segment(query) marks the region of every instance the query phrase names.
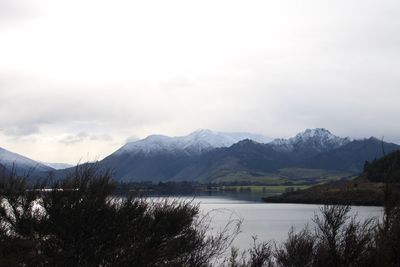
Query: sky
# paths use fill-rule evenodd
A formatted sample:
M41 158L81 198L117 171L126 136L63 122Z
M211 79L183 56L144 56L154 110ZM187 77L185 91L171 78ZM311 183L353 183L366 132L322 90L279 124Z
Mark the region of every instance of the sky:
M205 128L218 131L259 133L271 137L290 137L307 128L323 127L338 135L359 138L374 136L400 144L400 0L270 0L266 1L204 0L134 1L112 0L0 0L0 147L46 162L61 162L75 164L79 161L102 159L125 143L152 134L185 135L197 129Z

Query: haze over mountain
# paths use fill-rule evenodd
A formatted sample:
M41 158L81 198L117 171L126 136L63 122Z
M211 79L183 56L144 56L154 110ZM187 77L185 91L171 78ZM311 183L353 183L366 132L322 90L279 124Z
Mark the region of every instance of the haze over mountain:
M47 166L56 170L64 169L69 168L74 166L75 165L64 163L55 163L43 162L39 162Z

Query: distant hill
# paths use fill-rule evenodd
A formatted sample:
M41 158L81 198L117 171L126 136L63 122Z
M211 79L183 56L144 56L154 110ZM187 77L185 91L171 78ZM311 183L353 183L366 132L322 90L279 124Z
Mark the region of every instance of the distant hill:
M128 143L98 163L99 168L110 169L114 170L114 178L119 181L190 181L211 182L232 181L236 179L261 181L268 178L298 179L303 178L305 172L308 179L326 177L328 173L335 173L336 179L339 172L342 177L358 175L362 171L365 161L371 161L382 156L382 146L387 153L400 148L399 145L383 142L375 138L359 140L353 140L336 136L326 129L319 128L315 129L308 129L289 139L277 139L271 142L267 142L268 138L251 134L244 134L220 133L207 130L200 130L186 136L176 137L153 135L139 141ZM66 169L57 173L65 173Z
M362 172L365 161L370 161L382 157L385 151L389 153L400 148L400 146L396 144L384 142L373 137L368 139L356 140L349 142L338 148L318 154L302 162L302 167L314 168L344 170L356 173Z
M286 155L276 151L269 145L265 144L261 144L251 140L247 139L235 144L228 148L224 148L216 149L199 157L194 160L174 177L174 180L185 180L188 176L193 180L205 182L212 182L222 177L226 177L233 173L242 172L247 173L251 176L254 175L256 176L265 173L271 173L291 163L291 159Z
M202 180L212 181L221 176L229 176L229 173L241 171L249 173L274 174L281 173L282 169L286 168L299 169L297 168L307 169L333 171L341 171L349 175L356 175L361 172L366 160L371 160L381 157L382 153L382 146L389 152L400 148L397 144L384 143L374 138L361 140L345 141L338 147L326 148L304 145L311 140L305 140L305 144L299 144L293 151L287 151L277 150L275 145L267 144L261 144L248 140L242 141L228 148L218 149L206 154L192 166L190 166L190 170L202 170L202 173L196 177ZM314 140L310 142L318 143ZM181 175L180 179L184 179Z
M23 176L27 176L33 179L43 178L47 176L49 172L54 171L54 169L39 162L18 154L7 150L3 148L0 148L0 163L8 172L12 170L14 172L18 175Z
M99 162L99 166L113 170L115 178L121 181L154 181L177 180L186 180L190 181L195 180L200 176L202 170L208 166L203 166L207 160L205 155L221 148L228 147L238 142L247 138L255 139L260 142L267 142L271 140L265 136L248 133L224 133L207 130L198 130L186 136L176 137L171 137L159 135L152 135L144 139L134 142L128 143L106 158Z
M55 163L43 162L39 162L47 166L56 170L64 169L73 167L75 166L71 164L61 163Z

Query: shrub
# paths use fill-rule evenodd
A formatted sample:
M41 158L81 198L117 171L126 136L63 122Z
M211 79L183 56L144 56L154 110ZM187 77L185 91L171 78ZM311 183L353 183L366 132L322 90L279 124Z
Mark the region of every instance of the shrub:
M44 190L47 183L30 187L26 184L24 179L15 177L3 177L0 183L1 204L0 211L0 256L2 266L205 266L216 260L230 245L240 226L233 221L223 230L213 235L209 235L207 221L199 215L199 206L189 202L163 200L156 202L132 197L122 198L115 198L111 195L114 187L109 172L99 172L94 167L76 168L74 175L61 181L53 183L51 190Z
M400 209L397 202L391 198L392 203L386 206L384 218L381 223L376 223L374 219L368 219L362 222L349 215L350 206L323 206L314 219L315 227L313 232L308 226L296 233L293 228L289 231L287 240L274 246L271 241L258 243L255 238L251 248L241 253L233 247L229 258L225 258L225 253L240 230L240 221L231 220L220 232L212 233L210 226L210 217L200 215L199 206L193 203L173 200L154 201L130 196L124 198L112 196L114 186L109 172L100 172L92 165L76 169L75 173L63 180L50 183L30 185L23 179L11 174L0 176L0 266L209 266L221 264L233 267L254 267L271 266L283 267L400 266Z

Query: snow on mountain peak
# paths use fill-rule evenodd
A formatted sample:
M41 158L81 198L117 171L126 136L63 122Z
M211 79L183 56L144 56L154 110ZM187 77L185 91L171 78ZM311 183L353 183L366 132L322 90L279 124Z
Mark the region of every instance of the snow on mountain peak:
M305 141L314 138L319 139L330 140L341 139L341 138L334 135L328 130L323 128L316 128L314 129L307 129L304 131L300 133L295 136L295 139Z
M257 135L248 133L229 133L217 132L206 129L199 129L185 136L171 137L160 135L151 135L141 140L129 143L128 143L121 148L115 153L142 153L146 155L149 154L161 152L165 152L193 154L200 154L211 150L215 148L224 147L228 147L244 139L251 139L255 141L265 143L270 141L269 139L261 135Z
M316 128L314 129L307 129L293 137L288 139L276 139L271 143L275 150L280 151L292 151L299 147L303 146L307 146L316 150L320 152L327 151L333 149L338 148L350 142L350 138L342 138L332 134L329 130L322 128Z
M314 129L307 129L303 132L298 134L299 135L303 135L312 137L315 136L328 135L333 136L333 134L328 130L324 128L316 128Z
M288 152L305 147L321 152L337 148L349 142L350 138L343 138L333 135L329 130L322 128L317 128L313 129L307 129L291 138L287 139L276 139L272 141L264 136L248 133L239 133L241 132L232 133L218 132L206 129L199 129L185 136L171 137L163 135L151 135L141 140L128 143L114 153L120 154L125 153L140 153L146 155L163 152L172 153L199 154L209 151L215 148L224 147L228 147L242 140L249 139L261 143L269 143L275 150L283 152Z

